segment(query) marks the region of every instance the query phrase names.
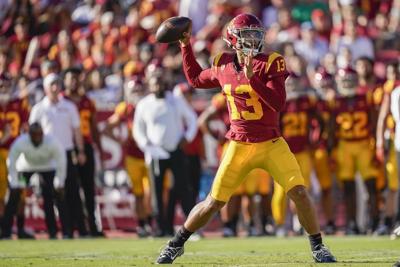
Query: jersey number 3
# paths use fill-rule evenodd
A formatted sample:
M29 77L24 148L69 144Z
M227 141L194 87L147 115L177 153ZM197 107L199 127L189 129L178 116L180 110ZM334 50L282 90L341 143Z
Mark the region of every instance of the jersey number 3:
M231 120L238 120L242 119L247 120L257 120L261 119L263 115L263 111L261 103L259 102L259 98L250 85L240 85L233 89L231 84L225 84L223 90L226 95L230 107L231 113ZM254 111L244 110L239 112L234 99L233 94L239 95L246 93L251 97L246 100L246 107L252 107Z

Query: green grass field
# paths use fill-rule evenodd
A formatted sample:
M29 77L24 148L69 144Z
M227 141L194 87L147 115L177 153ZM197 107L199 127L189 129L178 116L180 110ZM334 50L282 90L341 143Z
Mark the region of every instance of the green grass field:
M166 239L149 239L145 240L131 239L86 239L84 240L55 240L19 241L15 240L5 241L0 241L0 266L14 267L25 266L108 266L152 266L161 246L166 243ZM285 239L269 238L249 238L227 239L214 238L206 239L196 242L187 242L186 251L184 255L176 260L175 265L180 266L315 266L311 259L308 241L304 238L289 238ZM325 239L327 244L338 258L339 263L329 266L391 266L396 260L400 259L400 240L391 241L387 238L353 237L337 237Z

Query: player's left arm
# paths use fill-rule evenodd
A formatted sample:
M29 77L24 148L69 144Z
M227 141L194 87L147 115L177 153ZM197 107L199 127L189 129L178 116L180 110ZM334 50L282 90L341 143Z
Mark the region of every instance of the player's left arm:
M263 102L275 112L279 112L283 109L285 102L286 98L285 85L285 81L287 77L287 72L284 63L281 71L281 67L275 66L276 70L276 74L274 75L264 83L253 71L253 65L252 63L253 57L251 53L245 57L245 61L244 68L245 75L249 82L252 88L257 94ZM272 66L278 64L279 60L283 60L283 57L279 57L272 62Z
M98 128L97 119L97 111L95 106L94 103L91 103L91 109L90 124L92 136L93 140L99 151L100 155L101 156L103 155L103 151L100 139L100 136ZM99 157L101 158L103 157Z

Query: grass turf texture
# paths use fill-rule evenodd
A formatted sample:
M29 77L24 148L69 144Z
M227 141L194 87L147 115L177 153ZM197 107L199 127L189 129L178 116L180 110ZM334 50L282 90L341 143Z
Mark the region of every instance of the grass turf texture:
M75 240L54 240L20 241L14 240L0 241L0 266L9 266L13 267L26 266L108 266L152 266L158 254L159 248L166 243L167 239L145 239L141 240L135 239L79 239ZM281 239L273 238L250 238L224 239L216 238L204 239L198 242L187 242L185 254L175 261L175 265L180 266L318 266L312 262L308 241L306 237ZM400 259L400 240L391 241L386 237L381 238L361 237L335 237L333 238L325 238L327 244L338 259L339 264L332 264L328 266L391 266L396 260Z

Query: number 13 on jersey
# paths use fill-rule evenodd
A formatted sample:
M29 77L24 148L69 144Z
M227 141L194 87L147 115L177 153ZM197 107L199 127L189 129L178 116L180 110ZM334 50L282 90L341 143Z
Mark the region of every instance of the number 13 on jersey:
M224 84L223 90L226 95L228 103L230 108L231 114L231 120L238 120L242 119L247 120L258 120L262 118L263 114L263 109L258 96L251 86L247 84L240 85L232 89L232 84ZM248 108L239 111L238 107L235 101L234 95L240 95L246 93L249 95L249 98L245 99L245 106ZM243 101L242 99L238 101Z

